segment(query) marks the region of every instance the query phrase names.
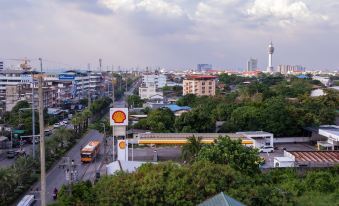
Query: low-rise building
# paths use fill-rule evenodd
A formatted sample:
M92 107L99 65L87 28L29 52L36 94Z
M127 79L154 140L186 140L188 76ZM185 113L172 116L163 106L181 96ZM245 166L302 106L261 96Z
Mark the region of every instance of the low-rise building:
M216 93L216 76L204 75L191 75L186 77L187 78L183 80L183 95L192 94L194 94L198 96L214 96Z

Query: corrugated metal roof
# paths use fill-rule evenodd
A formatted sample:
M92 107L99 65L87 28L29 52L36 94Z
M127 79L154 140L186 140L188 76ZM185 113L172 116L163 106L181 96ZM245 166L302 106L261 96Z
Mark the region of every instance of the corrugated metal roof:
M197 206L246 206L233 198L227 195L222 192L220 193L209 199L208 199Z
M182 139L186 139L193 136L197 137L206 138L217 138L221 136L228 136L232 139L246 139L243 134L229 133L142 133L140 134L139 135L140 139L145 138L149 139L150 138L165 138Z
M298 162L305 162L324 163L339 163L339 151L288 151L296 158L294 159Z

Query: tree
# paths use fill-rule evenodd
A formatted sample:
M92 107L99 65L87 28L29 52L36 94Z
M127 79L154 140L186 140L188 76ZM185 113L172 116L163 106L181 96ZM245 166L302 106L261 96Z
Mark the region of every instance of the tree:
M169 132L174 131L174 126L173 126L175 119L173 112L167 108L161 108L159 109L153 110L149 112L148 117L145 119L140 120L139 122L134 125L135 128L144 129L148 129L154 132Z
M183 145L182 148L181 155L184 160L188 162L192 162L195 159L202 147L203 146L201 142L202 138L201 137L197 137L193 136L188 138L188 143Z
M189 112L184 113L179 117L176 118L174 126L178 132L211 132L215 131L215 121L210 113L211 110L209 110L203 107L198 107L196 108L195 108ZM192 130L187 130L189 128Z
M128 95L128 99L127 102L128 100L128 105L134 107L142 107L143 101L138 95L130 95L129 97Z
M218 164L226 164L235 169L247 174L255 174L259 171L259 167L258 163L260 160L257 149L250 148L245 146L241 144L241 140L232 140L228 136L224 137L219 137L212 145L207 145L201 149L198 155L197 160L206 160Z

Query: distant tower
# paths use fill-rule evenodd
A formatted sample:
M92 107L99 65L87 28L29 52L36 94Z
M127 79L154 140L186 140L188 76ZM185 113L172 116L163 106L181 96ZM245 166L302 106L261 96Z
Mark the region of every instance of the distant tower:
M272 73L273 73L273 69L274 69L272 65L272 56L274 52L274 49L273 44L271 41L268 47L269 60L268 63L267 72Z

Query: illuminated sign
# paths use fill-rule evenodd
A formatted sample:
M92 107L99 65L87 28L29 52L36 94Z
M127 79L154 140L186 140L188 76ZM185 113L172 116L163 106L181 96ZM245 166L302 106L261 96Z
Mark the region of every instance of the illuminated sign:
M128 126L128 108L111 108L110 111L110 125L113 126Z

